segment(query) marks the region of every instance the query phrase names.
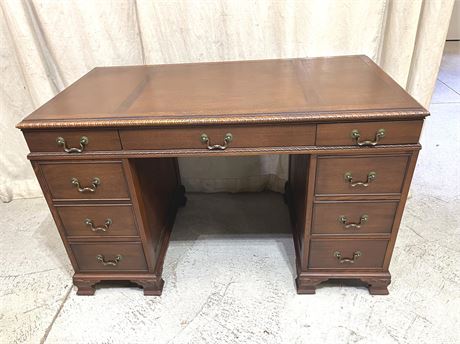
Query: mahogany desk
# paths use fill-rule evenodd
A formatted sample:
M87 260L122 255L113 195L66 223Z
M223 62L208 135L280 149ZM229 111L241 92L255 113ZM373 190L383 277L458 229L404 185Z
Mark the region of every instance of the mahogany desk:
M298 293L314 293L316 285L331 278L356 278L368 283L370 294L387 294L390 281L389 265L420 146L418 142L424 117L430 114L366 56L341 57L96 68L19 123L31 152L29 156L75 272L73 279L80 295L93 295L95 284L102 280L130 280L144 287L144 295L160 295L163 287L162 268L177 208L186 204L176 157L278 154L290 154L290 168L285 197L290 210L296 255Z

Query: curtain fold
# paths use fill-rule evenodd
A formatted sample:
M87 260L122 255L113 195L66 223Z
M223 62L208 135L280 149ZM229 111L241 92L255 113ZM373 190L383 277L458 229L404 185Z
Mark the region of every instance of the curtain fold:
M1 0L0 5L0 59L2 75L0 85L0 198L4 202L15 198L40 196L41 192L29 164L25 158L28 150L20 132L15 126L23 117L50 99L60 91L96 66L172 63L361 54L367 55L375 61L424 106L429 104L441 58L454 0L345 0L341 1L323 0L298 1L294 0L201 0L161 1L133 0L129 1L83 0L66 1L38 0ZM265 189L280 191L287 176L287 156L270 156L212 159L180 159L182 179L189 191L257 191Z

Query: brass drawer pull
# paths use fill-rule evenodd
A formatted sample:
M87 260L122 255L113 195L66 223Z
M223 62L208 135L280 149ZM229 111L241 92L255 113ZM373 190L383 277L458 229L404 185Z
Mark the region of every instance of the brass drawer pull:
M352 173L350 172L346 172L344 175L345 180L349 183L351 187L361 186L366 187L368 187L370 183L376 179L376 172L372 171L370 172L369 172L367 176L367 180L364 182L359 181L355 182L353 180Z
M216 144L217 145L211 145L210 140L207 134L203 133L202 132L200 139L202 143L202 144L206 144L208 149L211 150L224 150L228 147L230 143L233 139L233 135L230 133L225 134L224 139L224 145L220 145Z
M103 226L95 226L93 221L92 220L87 218L87 219L84 220L85 225L89 226L91 230L91 231L96 232L100 232L98 231L105 232L109 229L109 228L112 223L112 221L110 218L106 219L106 220Z
M100 185L101 184L101 180L97 177L94 177L92 181L92 183L90 187L81 187L80 183L78 179L74 177L74 178L71 179L71 183L77 188L78 192L82 193L91 192L95 192L99 184Z
M89 141L88 137L84 136L83 135L80 139L80 148L68 148L65 139L62 137L58 137L56 140L58 146L63 146L64 151L67 153L82 153L87 145L88 145Z
M360 140L361 135L360 134L358 129L353 129L351 132L351 136L355 141L358 146L375 146L378 144L379 140L385 137L385 129L378 129L375 135L374 141L369 140L361 141Z
M343 215L339 216L339 222L341 222L344 226L345 229L350 229L348 228L356 229L360 229L361 226L368 221L369 217L367 214L363 214L360 218L360 221L357 223L348 223L348 219L347 217Z
M347 263L353 264L358 258L362 256L362 255L361 251L355 251L352 258L342 258L342 255L340 251L335 251L333 255L339 260L340 264Z
M119 254L115 256L113 260L106 260L104 256L105 255L100 254L96 256L96 258L102 265L107 266L117 266L120 261L121 261L123 257Z

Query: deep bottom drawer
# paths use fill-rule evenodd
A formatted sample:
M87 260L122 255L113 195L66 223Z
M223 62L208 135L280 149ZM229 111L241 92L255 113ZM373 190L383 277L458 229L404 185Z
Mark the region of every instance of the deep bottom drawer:
M147 271L147 266L142 246L140 243L99 243L75 243L71 244L71 247L77 262L80 271Z
M357 269L361 268L376 269L381 269L383 266L388 240L372 240L354 239L352 240L312 240L311 243L309 257L309 268L328 269Z

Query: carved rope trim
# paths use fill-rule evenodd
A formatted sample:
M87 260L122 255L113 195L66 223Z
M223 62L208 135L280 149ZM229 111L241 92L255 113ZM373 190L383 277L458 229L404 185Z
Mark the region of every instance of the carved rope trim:
M282 114L257 114L232 116L228 115L217 115L212 117L198 116L196 118L186 117L166 118L162 117L145 119L145 118L98 119L86 120L71 120L67 121L63 120L26 120L19 123L16 128L23 129L67 128L100 127L115 127L176 126L208 125L219 124L260 124L283 123L308 122L337 121L368 120L378 120L419 119L429 115L429 112L425 110L410 110L405 111L389 111L367 112L304 113ZM149 114L137 115L134 114L129 117L137 117L146 116Z
M35 152L29 153L28 158L32 160L61 159L80 159L82 160L96 158L103 156L109 155L113 158L132 158L137 157L160 156L223 156L259 154L266 153L284 154L289 154L294 152L308 154L336 154L339 150L340 154L348 153L352 154L358 151L363 154L376 153L374 152L387 153L404 150L405 151L421 150L421 144L407 144L405 145L385 145L373 147L345 146L298 146L276 147L231 148L225 151L210 151L202 149L176 149L154 150L130 150L108 151L95 151L77 155L64 154L60 152Z

